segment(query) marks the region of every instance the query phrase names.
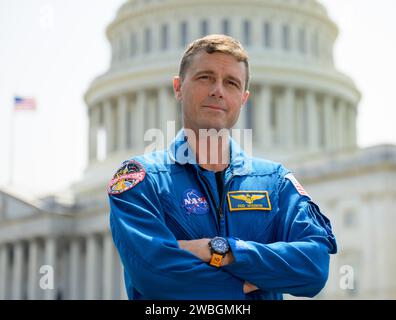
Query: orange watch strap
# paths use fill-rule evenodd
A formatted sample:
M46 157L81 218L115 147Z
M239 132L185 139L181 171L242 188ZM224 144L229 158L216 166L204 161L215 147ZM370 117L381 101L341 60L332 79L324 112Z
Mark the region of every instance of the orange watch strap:
M221 263L223 259L223 255L218 254L214 253L213 253L210 261L210 265L217 267L220 267L221 265Z

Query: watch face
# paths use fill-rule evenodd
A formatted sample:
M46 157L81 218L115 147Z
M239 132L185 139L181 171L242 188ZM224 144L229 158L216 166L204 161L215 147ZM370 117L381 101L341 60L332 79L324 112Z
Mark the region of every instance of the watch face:
M221 237L216 237L211 240L211 246L212 248L216 253L223 254L227 253L229 249L229 246L227 240Z

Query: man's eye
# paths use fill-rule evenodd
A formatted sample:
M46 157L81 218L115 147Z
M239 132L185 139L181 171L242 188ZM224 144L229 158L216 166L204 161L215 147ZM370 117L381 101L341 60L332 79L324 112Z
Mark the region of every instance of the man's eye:
M205 75L203 75L198 78L200 79L209 79L209 76Z
M230 84L233 86L237 87L238 89L239 85L235 82L231 81L229 81L229 85Z

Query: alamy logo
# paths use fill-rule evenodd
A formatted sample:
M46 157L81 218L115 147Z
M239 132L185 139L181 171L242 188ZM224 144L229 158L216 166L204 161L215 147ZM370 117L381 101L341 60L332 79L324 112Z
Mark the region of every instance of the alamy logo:
M52 266L48 265L42 265L40 268L40 274L42 274L44 275L40 277L39 284L41 289L46 290L50 290L54 289L54 270Z
M341 276L339 284L341 289L344 290L348 290L346 289L353 290L354 288L354 271L352 266L348 265L344 265L342 266L341 266L339 271L342 276Z

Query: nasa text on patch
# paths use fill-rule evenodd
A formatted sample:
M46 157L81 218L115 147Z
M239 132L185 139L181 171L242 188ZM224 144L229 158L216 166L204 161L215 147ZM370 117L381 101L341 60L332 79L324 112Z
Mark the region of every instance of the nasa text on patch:
M181 206L185 209L187 214L205 214L209 212L209 205L206 199L203 194L198 191L198 190L189 188L191 189L189 189L185 190L182 197L182 202Z

